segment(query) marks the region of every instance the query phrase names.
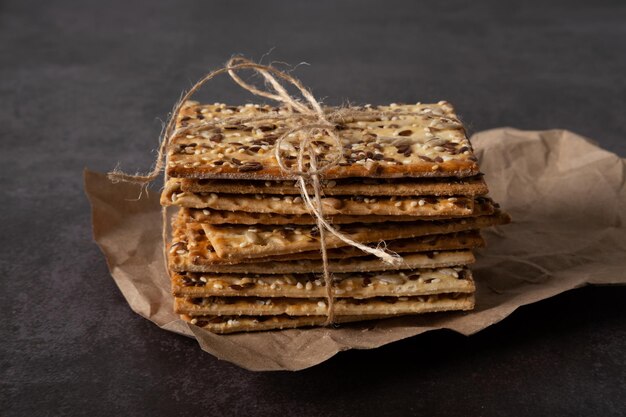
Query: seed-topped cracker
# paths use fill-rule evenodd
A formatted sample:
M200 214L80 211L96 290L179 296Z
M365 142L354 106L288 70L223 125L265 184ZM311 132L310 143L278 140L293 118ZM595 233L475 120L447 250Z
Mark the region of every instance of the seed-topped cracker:
M420 217L440 216L459 217L472 215L474 210L474 199L466 196L444 197L427 196L419 197L401 196L377 197L344 196L346 197L322 197L321 201L323 210L326 215L376 215L395 216L406 215ZM267 213L291 215L310 215L305 204L300 196L262 195L221 194L209 193L169 192L165 189L161 203L165 205L176 205L193 208L204 208L225 211L239 211L253 213Z
M171 268L176 271L204 271L209 270L218 271L220 266L237 265L252 263L262 271L266 271L269 265L277 266L286 262L302 260L321 260L321 254L319 250L304 252L284 254L259 258L248 258L232 260L218 257L201 225L197 223L188 223L179 219L173 223L173 239L168 248L168 261ZM399 254L459 250L483 247L485 243L478 231L472 230L468 231L446 234L437 234L415 238L391 240L386 242L387 249ZM348 246L328 250L327 254L329 259L334 260L350 259L360 257L369 257L370 255L354 247Z
M179 314L186 314L191 316L210 315L277 315L284 314L296 316L325 315L328 309L327 301L323 298L295 298L247 297L210 297L188 298L175 297L175 311ZM335 316L348 315L393 315L455 310L468 310L474 307L474 293L448 293L411 297L375 297L362 299L350 298L339 298L334 301L334 312Z
M175 296L184 297L198 297L219 296L224 297L241 296L306 298L322 298L326 296L325 282L321 275L312 273L292 274L221 274L180 272L172 274L172 291ZM467 268L460 266L451 268L419 269L391 272L374 272L342 273L333 275L333 283L334 295L338 298L368 298L380 296L411 296L461 292L466 293L474 292L475 288L471 273Z
M244 316L240 315L234 316L222 315L206 316L191 316L183 314L179 316L185 321L211 332L221 334L227 334L239 332L248 332L290 329L324 325L327 319L326 316L292 316L286 315L260 316ZM398 316L382 315L361 315L357 316L337 316L334 320L334 324L357 322L389 318Z
M372 117L361 120L347 119L336 126L341 136L341 149L337 149L328 134L320 133L311 139L319 166L327 164L340 155L337 165L324 172L324 179L356 177L398 178L403 177L467 177L479 174L479 168L463 126L449 103L440 102L435 104L393 105L361 108ZM227 179L293 179L295 175L284 172L278 164L275 154L276 140L297 125L287 117L288 109L262 105L228 106L224 104L202 105L196 102L187 102L177 118L178 134L172 138L167 151L167 174L171 177ZM298 145L304 132L291 133L281 148L281 155L287 167L297 168ZM236 115L252 119L266 116L264 120L230 123L226 119ZM305 168L311 164L307 154L304 161Z
M476 260L470 250L462 251L434 251L403 254L401 265L390 265L371 255L365 257L337 259L330 263L327 269L331 272L380 271L420 268L432 268L448 266L463 265L472 263ZM206 265L189 262L189 256L184 257L171 257L175 259L180 259L184 262L171 262L170 267L175 271L217 272L234 273L257 273L261 271L275 274L288 273L323 272L323 263L320 259L310 260L303 259L295 261L273 262L269 264L261 262L257 263L251 262L227 265L218 263Z
M445 178L349 178L321 181L324 195L342 196L349 195L372 196L416 196L420 195L451 196L457 195L472 196L484 195L488 193L488 189L482 174L474 177L460 178L451 177ZM273 181L253 180L194 179L190 178L169 178L167 188L176 187L185 192L200 193L247 194L300 195L300 190L296 182L292 180ZM307 185L307 191L312 195L313 189Z
M267 224L285 225L304 224L316 224L316 219L309 215L303 215L247 212L241 211L232 211L205 209L184 208L182 210L191 221L196 222L214 224ZM460 217L448 214L423 216L401 215L350 215L340 214L326 217L331 223L337 225L353 223L370 223L403 222L419 220L439 220ZM478 216L492 214L497 209L490 199L478 198L474 200L472 216Z
M234 225L216 225L202 224L208 239L220 258L240 259L245 258L256 258L289 253L319 250L319 230L315 227L299 226L287 227L259 225L252 226ZM341 232L353 240L363 243L367 243L390 239L400 239L470 230L509 222L509 216L499 211L492 215L437 221L421 221L398 223L393 227L383 224L351 224L340 227ZM330 233L326 238L326 247L330 249L349 245Z

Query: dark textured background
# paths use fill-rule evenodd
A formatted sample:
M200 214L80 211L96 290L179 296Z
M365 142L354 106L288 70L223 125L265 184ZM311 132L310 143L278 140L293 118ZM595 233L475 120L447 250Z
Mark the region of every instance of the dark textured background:
M484 2L316 1L181 1L54 1L0 1L0 156L2 200L0 323L0 416L115 415L414 415L489 416L536 415L625 416L626 378L626 288L584 288L523 308L498 325L469 338L446 332L431 333L375 350L342 353L322 365L297 373L250 373L203 353L193 340L165 332L131 312L109 276L102 256L92 241L88 205L82 191L81 172L84 166L104 172L119 162L128 170L149 168L161 123L182 89L236 52L258 60L274 46L270 59L311 63L295 73L328 102L378 103L446 99L453 101L473 131L503 126L527 129L566 128L593 138L612 151L626 156L626 4L622 1L562 1ZM250 99L224 80L210 85L203 98L237 103Z

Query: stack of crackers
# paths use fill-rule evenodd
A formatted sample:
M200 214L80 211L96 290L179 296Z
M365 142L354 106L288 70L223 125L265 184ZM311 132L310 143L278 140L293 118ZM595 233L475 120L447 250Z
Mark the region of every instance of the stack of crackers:
M277 165L276 140L295 125L287 118L270 116L286 114L287 110L263 105L228 106L218 103L207 105L187 101L177 119L179 133L171 140L167 153L167 180L161 199L163 205L179 207L172 221L172 239L167 251L176 312L191 323L216 333L292 328L326 324L329 306L320 250L320 231L303 201L295 179ZM348 244L328 232L325 239L332 283L334 323L340 323L425 313L473 309L475 284L469 267L475 260L472 250L485 245L479 229L506 223L510 220L487 195L488 190L463 127L449 102L432 104L398 105L359 108L374 115L370 120L348 120L337 125L343 147L340 162L324 172L322 179L322 214L336 230L353 240L399 254L402 258L400 265L391 265ZM318 165L328 162L336 151L330 138L321 133L312 139ZM294 133L281 148L281 156L289 168L297 165L298 133ZM234 115L253 120L242 124L229 122Z

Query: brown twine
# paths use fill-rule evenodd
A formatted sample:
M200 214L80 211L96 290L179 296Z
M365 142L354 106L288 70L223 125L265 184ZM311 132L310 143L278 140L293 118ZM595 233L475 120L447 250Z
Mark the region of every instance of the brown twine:
M325 110L308 89L297 79L271 66L261 65L241 57L234 57L227 62L226 66L205 75L184 94L176 104L161 134L157 157L154 167L148 174L126 174L117 169L108 174L109 179L115 182L121 181L140 184L144 186L156 179L166 163L165 159L167 148L172 139L192 129L200 130L214 127L221 124L242 123L269 120L289 120L295 122L296 127L285 132L277 139L275 147L275 157L280 168L285 174L296 178L302 198L308 210L315 218L320 235L320 249L322 257L324 278L328 303L326 324L332 324L334 316L334 299L333 280L329 268L325 237L327 231L347 244L379 258L386 263L397 265L402 264L402 258L398 255L390 252L380 245L375 248L356 242L333 227L325 218L321 198L322 190L320 175L337 165L342 156L342 141L336 124L350 120L375 120L379 117L389 115L384 112L345 108ZM175 129L176 120L184 104L206 83L217 76L226 72L234 82L251 93L284 104L288 113L270 112L261 116L249 117L236 115L216 121L203 121L194 125ZM316 133L327 134L337 152L331 160L319 166L310 138ZM296 169L288 167L283 160L281 149L285 140L301 131ZM236 73L240 70L253 70L262 76L273 92L261 90L243 81ZM164 253L167 271L167 211L165 206L162 210ZM290 95L279 80L283 81L297 89L306 102L304 103ZM308 151L310 167L305 167L304 160ZM313 193L312 199L307 190L307 183L311 186ZM406 114L394 112L388 116L396 116ZM165 171L165 182L169 178Z

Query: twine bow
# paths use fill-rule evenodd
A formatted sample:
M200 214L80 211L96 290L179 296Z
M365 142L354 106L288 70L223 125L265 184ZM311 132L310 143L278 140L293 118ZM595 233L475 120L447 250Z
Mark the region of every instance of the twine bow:
M156 179L164 167L167 148L172 139L192 129L211 128L222 124L239 123L273 120L288 120L296 126L283 133L275 142L275 158L284 175L296 178L304 204L316 221L320 236L320 249L322 257L324 278L328 303L326 324L332 324L334 317L334 298L333 281L328 264L328 258L325 237L327 231L348 245L375 256L387 263L397 265L402 263L402 257L379 247L375 248L357 242L340 232L329 223L324 216L321 196L322 190L320 179L321 175L338 164L342 156L342 145L341 138L337 125L348 120L372 120L384 114L380 112L363 111L358 109L344 108L326 111L307 88L296 78L271 66L262 65L241 57L234 57L229 60L225 67L211 72L203 77L186 92L176 104L161 134L158 154L154 168L147 174L126 174L116 169L108 174L109 179L146 185ZM176 129L176 121L183 106L205 83L223 73L227 73L235 83L251 93L283 104L287 110L286 114L276 112L253 117L236 115L218 120L205 120L200 123ZM331 146L336 152L331 158L319 164L312 142L313 137L324 134L332 141ZM297 163L296 168L286 165L281 151L284 143L298 132L302 132L299 136ZM261 90L243 81L236 72L240 70L252 70L261 75L271 89L270 91ZM306 102L304 103L290 95L279 79L297 89ZM164 251L166 250L167 234L167 223L166 208L162 208ZM312 197L307 190L307 184L313 189ZM310 163L304 164L307 154Z

